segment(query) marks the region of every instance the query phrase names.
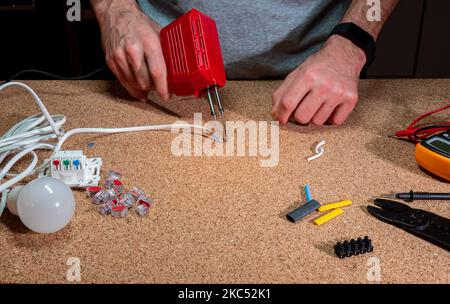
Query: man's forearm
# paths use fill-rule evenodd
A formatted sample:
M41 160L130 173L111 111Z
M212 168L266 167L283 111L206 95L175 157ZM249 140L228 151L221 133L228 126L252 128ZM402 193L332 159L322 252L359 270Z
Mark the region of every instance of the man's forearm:
M371 8L367 0L353 0L342 20L343 23L352 22L359 26L365 30L373 36L376 41L380 32L385 22L386 22L400 0L380 0L380 21L374 21L370 20L367 17L368 10Z
M122 0L118 1L108 0L90 0L90 2L100 26L104 25L104 20L107 14L113 14L118 17L133 11L140 10L135 0Z

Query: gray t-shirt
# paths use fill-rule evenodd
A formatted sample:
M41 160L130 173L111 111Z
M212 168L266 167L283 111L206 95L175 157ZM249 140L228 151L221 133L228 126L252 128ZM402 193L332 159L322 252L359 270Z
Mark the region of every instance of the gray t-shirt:
M300 64L310 55L320 48L335 25L340 21L349 5L349 0L256 0L250 1L236 0L137 0L142 10L149 16L163 27L194 7L213 18L217 24L223 57L228 79L250 79L281 78L285 76Z

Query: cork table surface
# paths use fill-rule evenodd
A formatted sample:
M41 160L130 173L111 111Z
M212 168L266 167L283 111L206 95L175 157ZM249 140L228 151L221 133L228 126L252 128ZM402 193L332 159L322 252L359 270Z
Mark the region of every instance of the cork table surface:
M381 283L450 283L450 253L402 230L377 220L365 211L371 197L385 193L414 190L441 192L449 191L449 184L434 178L418 168L414 161L414 144L392 139L387 136L406 127L412 118L450 102L450 80L363 80L360 86L360 102L345 125L319 127L290 124L279 128L279 159L274 167L262 167L263 154L216 156L175 156L170 148L178 134L162 131L107 135L91 134L75 135L64 144L63 149L82 149L88 157L101 157L103 161L102 174L111 169L121 171L126 186L140 186L157 201L148 217L139 217L133 210L124 220L100 215L83 191L75 190L76 212L69 225L59 232L47 235L31 232L14 216L6 210L0 219L0 282L37 283L66 283L67 261L72 257L79 258L83 283L370 283L371 261L379 261ZM65 130L81 127L120 127L184 121L193 122L195 113L203 112L203 121L209 119L206 103L195 100L177 99L164 103L151 94L151 103L131 101L117 83L105 81L26 81L36 90L51 114L64 114L67 118ZM227 121L271 121L271 92L281 83L276 81L230 82L221 90ZM313 197L323 204L350 198L354 204L344 209L344 214L319 227L312 224L318 212L296 224L286 221L285 214L303 201L302 186L309 182ZM8 88L0 93L0 134L22 119L39 111L28 93L17 88ZM366 235L373 239L374 252L342 260L333 255L334 242ZM425 209L450 218L450 203L424 201L411 203L413 207ZM324 155L311 163L305 159L313 153L312 147L321 140L326 140ZM448 119L448 112L436 116L436 120Z

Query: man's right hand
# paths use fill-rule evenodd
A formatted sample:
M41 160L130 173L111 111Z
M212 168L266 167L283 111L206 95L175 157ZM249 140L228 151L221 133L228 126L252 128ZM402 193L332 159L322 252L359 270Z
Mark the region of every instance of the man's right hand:
M133 97L143 101L147 99L147 95L149 91L155 89L164 100L169 100L169 95L167 81L167 70L162 52L159 34L162 27L152 20L141 11L134 0L117 1L105 0L90 0L97 17L100 27L102 35L102 43L106 58L106 61L109 67L121 83Z

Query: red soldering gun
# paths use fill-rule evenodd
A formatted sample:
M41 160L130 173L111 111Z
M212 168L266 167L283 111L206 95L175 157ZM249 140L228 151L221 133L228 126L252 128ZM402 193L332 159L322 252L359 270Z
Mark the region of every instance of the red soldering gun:
M161 30L160 36L163 54L166 64L168 72L168 81L169 91L179 96L183 96L194 95L201 98L206 92L212 116L216 119L216 114L213 101L213 96L217 103L218 109L223 119L224 113L220 97L218 92L218 88L223 87L226 81L225 72L217 29L215 21L208 16L195 9L192 9Z

